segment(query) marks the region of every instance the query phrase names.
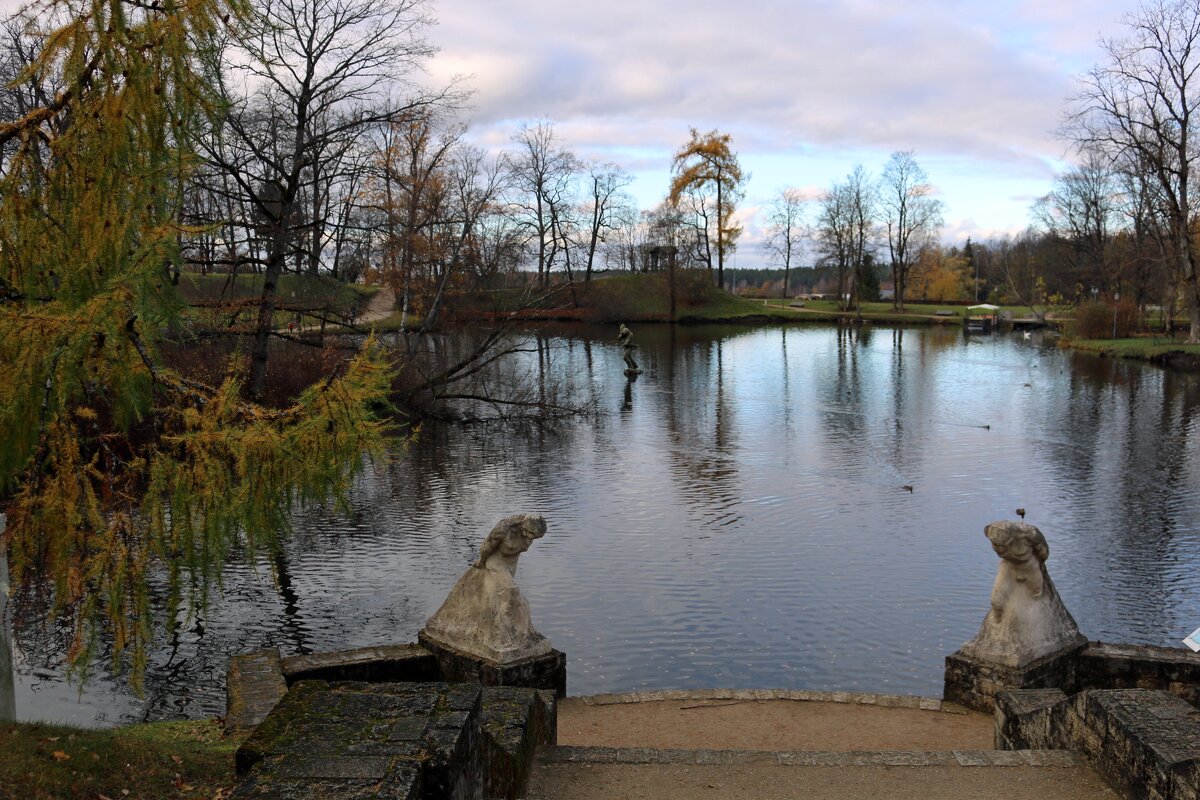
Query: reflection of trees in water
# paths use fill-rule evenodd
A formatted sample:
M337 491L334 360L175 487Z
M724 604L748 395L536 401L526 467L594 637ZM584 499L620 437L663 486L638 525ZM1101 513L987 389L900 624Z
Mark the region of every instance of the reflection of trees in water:
M892 347L890 363L891 403L892 419L890 429L888 458L894 467L901 468L907 448L905 440L905 417L908 412L906 399L909 388L906 381L904 354L904 328L894 328L892 332Z
M724 515L740 501L739 477L736 460L737 434L724 360L725 339L700 336L687 330L675 336L676 326L670 326L671 332L666 348L665 367L656 371L662 376L669 400L657 406L663 415L669 443L668 457L672 465L670 473L684 502L703 516Z
M248 636L242 643L203 643L205 612L199 601L181 606L177 625L151 641L141 687L142 697L135 702L127 651L124 666L111 663L112 633L106 630L91 644L92 658L69 673L64 654L70 650L74 637L72 621L66 616L53 614L53 600L47 586L15 596L13 640L23 657L22 671L31 685L49 689L50 698L57 695L52 686L68 679L112 710L124 721L144 721L177 718L183 715L210 716L222 713L216 699L223 682L228 654L251 648ZM161 614L167 600L167 586L161 575L152 575L149 596L151 613ZM21 710L23 717L73 711L69 708L35 708ZM195 694L209 695L211 703L204 709L191 708ZM117 721L107 710L96 719ZM204 644L213 652L204 653Z
M1085 539L1084 546L1104 553L1104 559L1088 559L1075 568L1093 567L1096 573L1082 576L1086 585L1136 587L1137 595L1126 600L1137 604L1138 616L1160 623L1145 625L1147 635L1157 639L1170 631L1173 623L1169 616L1178 604L1168 583L1184 556L1177 532L1195 526L1195 520L1183 518L1184 498L1193 495L1198 444L1194 441L1200 386L1194 375L1077 354L1073 355L1065 395L1044 406L1051 417L1046 429L1062 431L1056 442L1034 444L1046 452L1045 461L1074 507L1087 508L1105 520L1076 520L1077 534Z
M823 411L822 433L838 450L861 451L866 450L862 379L860 372L860 350L869 343L870 335L865 327L838 326L835 335L835 364L833 370L822 370L817 379L817 392Z

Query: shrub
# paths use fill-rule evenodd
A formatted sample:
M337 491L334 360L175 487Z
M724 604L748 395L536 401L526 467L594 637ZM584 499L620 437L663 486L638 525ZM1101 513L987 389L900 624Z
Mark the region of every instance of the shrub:
M691 306L702 305L708 301L714 291L713 277L711 273L703 269L685 269L678 270L675 277L677 302L682 306Z
M1135 330L1137 323L1137 307L1132 301L1124 300L1114 304L1096 301L1083 303L1075 309L1073 322L1069 330L1073 337L1083 339L1114 339L1114 312L1116 323L1116 338L1126 338Z

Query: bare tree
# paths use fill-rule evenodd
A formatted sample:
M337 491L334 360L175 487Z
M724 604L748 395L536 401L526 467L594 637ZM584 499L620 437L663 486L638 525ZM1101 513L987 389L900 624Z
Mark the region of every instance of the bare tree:
M320 174L345 153L350 141L374 127L399 120L415 109L447 100L450 90L432 94L414 87L407 77L436 51L422 35L431 21L425 10L425 0L258 0L246 30L223 50L212 51L208 67L224 111L213 130L198 143L205 158L229 177L231 185L250 202L264 241L264 276L253 343L249 390L252 396L261 396L265 382L269 340L277 303L277 283L290 257L300 257L299 243L305 229L321 225L301 203L306 189L313 201L308 208L321 210ZM323 242L317 233L305 237L310 248L319 248ZM310 264L320 255L310 254Z
M447 171L455 149L465 131L464 125L444 121L439 109L427 106L415 109L384 128L378 161L378 173L373 194L381 205L385 222L383 245L384 252L383 279L399 299L402 311L402 325L410 305L415 284L438 283L439 279L434 273L439 256L434 238L444 220Z
M1094 153L1086 153L1083 162L1058 178L1052 191L1034 206L1034 215L1051 235L1064 240L1077 279L1111 294L1120 290L1120 267L1111 252L1114 248L1113 237L1120 223L1120 188L1110 162Z
M853 262L853 221L849 188L846 184L836 183L820 197L816 239L819 253L824 264L834 269L838 304L844 309L852 292L854 273Z
M864 271L873 268L873 253L876 235L876 198L873 184L862 165L857 165L844 181L836 184L821 197L816 239L823 261L835 269L839 304L844 308L859 307L860 287Z
M53 100L65 89L58 69L29 69L42 55L45 37L36 31L25 16L18 14L4 19L0 25L0 120L18 120L35 109L50 107ZM17 142L11 139L0 148L0 172L6 169L8 157L17 148ZM69 123L69 115L50 120L51 136L61 136ZM40 159L44 159L48 153L43 145L32 151Z
M632 182L632 177L615 164L609 163L604 164L590 163L587 168L588 174L587 181L590 189L586 202L586 211L590 212L590 220L586 256L585 284L590 282L596 251L605 231L612 231L621 223L622 211L632 203L622 190Z
M893 308L901 311L904 307L905 285L909 273L916 261L922 242L934 236L942 223L942 203L932 195L933 190L924 171L916 161L912 151L899 151L892 154L881 175L879 196L881 209L886 220L887 237L894 288Z
M539 279L544 286L548 283L550 270L562 243L559 237L559 224L563 207L569 202L572 180L577 169L577 160L573 153L559 146L552 123L543 120L533 125L523 125L513 139L519 151L508 160L512 178L511 184L519 195L515 202L523 211L533 245L536 249L536 261Z
M1129 30L1127 38L1101 41L1105 62L1092 68L1083 78L1083 86L1068 120L1068 135L1081 146L1102 151L1124 168L1143 171L1153 183L1186 296L1190 317L1189 343L1200 343L1200 276L1192 226L1196 220L1195 171L1200 150L1200 7L1200 0L1149 0L1122 20Z
M767 238L765 245L768 253L774 262L782 266L784 270L782 297L787 299L789 288L789 275L803 249L803 243L810 235L804 222L806 199L802 191L793 187L786 187L778 190L771 202L768 212Z
M482 149L462 146L455 149L446 177L448 188L448 207L443 224L447 229L446 246L442 255L437 289L422 327L423 332L431 330L436 326L448 284L452 275L462 270L476 239L479 222L489 210L503 189L508 176L502 158L489 161Z

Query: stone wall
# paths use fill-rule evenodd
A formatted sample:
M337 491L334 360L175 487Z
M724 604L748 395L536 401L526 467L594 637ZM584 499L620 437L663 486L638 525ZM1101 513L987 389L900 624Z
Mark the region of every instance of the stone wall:
M234 796L238 798L321 798L327 800L358 798L372 786L387 787L387 796L416 800L423 798L515 798L523 794L537 746L556 744L556 698L565 687L565 657L560 652L492 679L531 682L536 686L484 686L466 664L457 666L467 680L448 678L435 654L415 643L281 658L275 648L233 657L228 671L226 727L233 730L254 731L237 752L237 773L245 778Z
M1091 642L1078 656L1075 672L1075 690L1133 688L1154 689L1168 692L1200 708L1200 654L1187 649Z
M418 636L420 645L436 658L439 673L444 680L461 681L476 681L485 686L514 686L554 691L558 697L566 697L566 655L560 651L552 650L548 654L507 664L501 664L453 649L430 639L422 631Z
M1200 710L1168 692L1144 689L1086 690L1072 697L1057 689L1004 691L996 696L996 744L999 749L1064 749L1078 751L1113 785L1121 789L1127 797L1155 800L1200 800Z
M945 699L980 711L993 711L993 699L1000 691L1053 688L1071 694L1091 689L1114 689L1135 688L1161 690L1172 694L1195 706L1200 706L1200 655L1185 649L1089 642L1086 646L1018 668L978 661L958 651L946 658L943 695Z

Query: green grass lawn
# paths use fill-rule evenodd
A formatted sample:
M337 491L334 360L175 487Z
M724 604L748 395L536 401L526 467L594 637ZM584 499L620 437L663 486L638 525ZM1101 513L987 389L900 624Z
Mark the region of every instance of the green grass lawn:
M668 277L667 273L618 273L596 277L586 285L577 280L573 290L564 284L557 287L546 301L533 308L526 308L521 315L531 318L575 319L591 322L634 322L667 321L671 318ZM676 279L676 319L686 321L712 321L756 317L792 319L796 316L792 310L766 307L761 301L739 298L712 285L710 277L704 271L680 271ZM467 319L480 314L504 314L521 308L529 296L521 289L502 289L475 293L450 299L447 304Z
M863 317L878 318L884 317L901 321L906 318L919 317L934 317L961 321L967 314L967 306L952 304L905 302L905 312L894 312L889 301L865 302L861 304ZM773 307L785 307L794 303L803 303L804 309L811 312L844 313L855 314L854 311L840 312L835 300L794 300L772 299L767 301ZM1005 305L1000 307L1000 312L1008 312L1015 318L1034 317L1034 311L1028 306ZM1057 310L1040 306L1037 310L1042 313ZM936 312L949 312L943 314Z
M35 723L0 723L0 798L7 800L62 800L66 798L173 800L226 797L234 784L234 752L241 741L222 738L222 728L216 720L144 724L99 730Z
M1160 337L1149 336L1114 339L1068 339L1065 344L1075 349L1102 354L1107 356L1157 361L1172 354L1182 354L1200 357L1200 345L1190 345Z

